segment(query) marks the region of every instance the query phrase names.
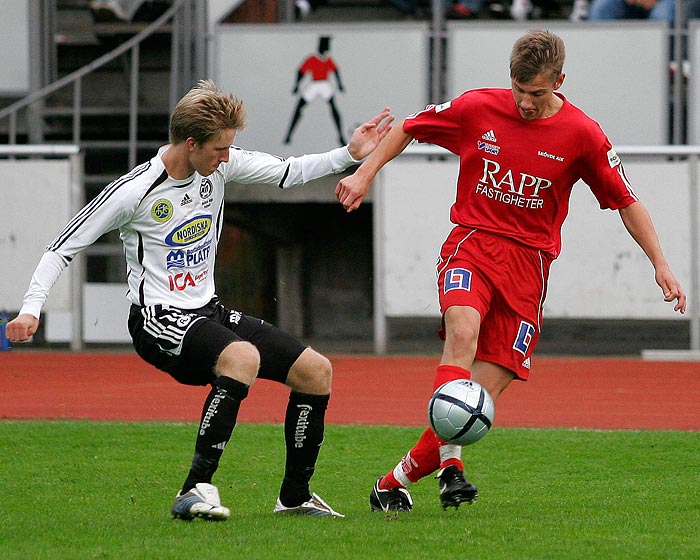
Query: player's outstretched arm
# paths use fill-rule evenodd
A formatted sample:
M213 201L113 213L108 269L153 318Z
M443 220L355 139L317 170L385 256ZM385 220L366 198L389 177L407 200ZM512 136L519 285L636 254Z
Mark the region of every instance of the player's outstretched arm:
M686 306L686 295L681 285L672 272L663 254L654 225L646 209L642 203L638 201L618 211L627 230L633 238L646 254L654 267L656 282L662 290L665 301L670 302L677 301L673 310L685 314Z
M376 148L362 164L355 173L342 179L337 185L335 191L336 196L348 213L357 209L366 195L376 174L385 164L403 151L413 138L403 131L403 122L398 126L394 126Z
M391 124L394 120L394 116L390 114L390 108L384 108L383 111L367 122L359 126L354 130L351 138L348 144L348 150L353 159L357 160L361 160L368 156L379 144L386 136L392 128Z
M6 334L10 342L23 342L29 339L37 331L39 324L39 319L27 313L20 315L6 324Z

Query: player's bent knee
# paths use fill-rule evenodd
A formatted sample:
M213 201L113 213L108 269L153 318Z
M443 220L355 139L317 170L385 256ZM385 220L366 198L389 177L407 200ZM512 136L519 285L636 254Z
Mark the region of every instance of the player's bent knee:
M447 331L447 340L452 343L462 347L470 345L476 346L479 333L478 329L474 328L468 324L453 326Z
M260 356L256 347L252 344L246 341L236 341L228 345L221 353L216 365L216 374L223 375L235 379L247 385L252 385L257 375L260 364Z
M313 350L308 347L299 357L295 363L291 367L286 383L293 389L300 392L311 394L325 395L330 394L332 382L332 365L329 359Z

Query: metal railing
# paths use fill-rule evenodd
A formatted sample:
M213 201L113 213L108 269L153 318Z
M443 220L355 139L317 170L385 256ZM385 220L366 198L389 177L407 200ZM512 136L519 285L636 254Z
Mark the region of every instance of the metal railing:
M140 62L140 47L143 41L169 24L172 24L172 35L170 69L170 110L184 91L183 87L188 87L197 79L205 76L207 66L205 41L207 26L206 0L173 0L173 4L159 17L134 36L110 52L77 70L55 81L0 110L0 119L9 119L8 130L8 144L17 144L18 118L22 110L27 109L27 120L41 119L43 104L49 96L66 87L73 85L72 112L72 144L81 145L81 120L83 112L83 78L126 53L130 54L128 152L129 169L136 165L138 137L138 119L139 105L138 101ZM30 123L29 128L42 129L35 123Z

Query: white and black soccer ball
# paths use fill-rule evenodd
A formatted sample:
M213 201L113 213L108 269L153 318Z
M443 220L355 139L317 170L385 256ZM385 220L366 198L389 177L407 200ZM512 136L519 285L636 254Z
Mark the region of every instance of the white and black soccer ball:
M472 444L484 437L488 432L493 422L495 413L494 402L491 396L481 385L474 381L466 379L460 379L447 382L438 388L431 397L428 406L428 417L430 425L439 438L447 442L463 445Z

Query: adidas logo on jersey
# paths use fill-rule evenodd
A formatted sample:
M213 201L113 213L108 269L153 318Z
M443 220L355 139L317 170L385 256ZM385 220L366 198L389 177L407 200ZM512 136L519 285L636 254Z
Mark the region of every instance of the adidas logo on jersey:
M527 357L522 363L521 365L526 368L529 369L531 368L531 362L530 357Z
M185 206L183 205L189 204L193 202L192 198L186 193L184 197L182 199L180 203L180 206Z
M490 142L497 142L497 139L493 130L489 130L489 131L485 133L482 135L482 139L487 141Z

